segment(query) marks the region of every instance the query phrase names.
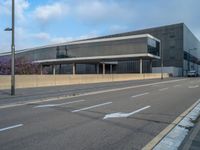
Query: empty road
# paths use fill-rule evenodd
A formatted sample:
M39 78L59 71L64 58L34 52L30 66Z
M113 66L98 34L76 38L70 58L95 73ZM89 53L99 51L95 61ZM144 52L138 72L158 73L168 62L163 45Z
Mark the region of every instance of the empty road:
M200 78L170 78L172 79L159 80L128 81L122 82L67 86L42 88L32 89L22 89L17 91L18 95L12 98L6 94L8 90L0 91L0 150L7 150L83 150L136 150L141 149L146 145L164 129L169 125L181 114L200 99Z

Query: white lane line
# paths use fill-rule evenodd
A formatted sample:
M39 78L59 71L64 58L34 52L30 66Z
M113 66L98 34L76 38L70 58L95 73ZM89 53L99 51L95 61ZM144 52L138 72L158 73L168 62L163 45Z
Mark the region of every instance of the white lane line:
M19 124L15 125L3 128L0 129L0 132L7 130L8 130L19 127L23 126L23 124Z
M198 85L193 85L195 86L191 86L187 87L193 89L194 88L198 88L200 86Z
M102 106L107 105L113 103L111 102L107 102L105 103L104 103L92 106L80 109L76 110L71 111L73 112L78 112L90 109Z
M33 108L39 108L52 107L66 105L76 103L86 101L84 100L79 100L75 101L69 102L58 104L49 104L36 106Z
M174 87L180 87L182 85L174 85Z
M151 107L152 106L147 106L145 107L144 107L130 113L123 113L121 112L104 115L106 116L102 119L116 118L126 118L132 115L144 110Z
M149 92L145 92L147 93L144 93L132 96L130 97L134 98L138 97L149 94Z
M159 91L164 91L169 89L167 88L161 88L163 89L159 89Z

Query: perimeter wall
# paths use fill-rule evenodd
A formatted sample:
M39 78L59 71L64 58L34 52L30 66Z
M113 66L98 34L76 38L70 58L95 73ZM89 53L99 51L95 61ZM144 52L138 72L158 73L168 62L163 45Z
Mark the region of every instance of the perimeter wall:
M111 82L120 81L137 80L152 79L161 78L161 74L159 73L155 73L157 74L113 74L99 75L93 74L95 75L16 75L16 88L28 88L39 87L52 86L65 85L84 84L94 83ZM11 85L10 86L11 81L11 77L7 75L0 75L0 89L10 89ZM163 76L164 78L168 78L169 76L170 75L165 73Z

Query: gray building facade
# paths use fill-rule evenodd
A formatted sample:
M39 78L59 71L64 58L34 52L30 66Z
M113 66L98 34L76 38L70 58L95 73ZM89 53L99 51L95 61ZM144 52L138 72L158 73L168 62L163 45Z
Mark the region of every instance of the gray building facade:
M163 55L164 71L172 74L175 76L186 76L188 71L191 70L196 70L200 75L200 68L199 64L200 56L200 43L199 41L184 23L178 23L180 24L176 24L158 27L147 29L118 34L101 37L95 38L97 39L102 38L106 38L124 36L142 34L150 34L157 38L161 40L162 46ZM160 68L160 64L159 60L157 60L153 62L154 72L159 72Z
M41 59L34 60L35 63L39 63L45 66L49 65L54 66L63 72L67 67L66 65L73 64L75 63L76 73L96 73L100 72L100 73L104 72L103 65L105 65L105 73L136 73L141 72L140 62L142 58L142 73L150 73L152 69L151 65L153 59L159 59L160 51L160 40L150 35L146 34L141 35L135 35L115 37L110 38L96 39L87 40L81 41L77 41L58 46L55 47L56 53L56 58ZM96 68L100 68L98 72Z
M142 71L145 73L160 72L161 60L159 57L161 54L160 48L162 49L163 55L164 72L172 74L174 76L186 76L189 70L195 70L200 73L200 42L193 34L183 22L179 24L176 24L164 26L141 30L117 34L82 40L58 44L19 51L17 53L16 57L24 57L31 61L41 63L44 67L48 68L49 73L53 73L52 65L54 65L54 72L64 74L73 72L73 63L76 63L76 72L81 74L84 73L98 73L97 68L99 68L99 73L103 72L103 62L104 64L105 72L109 74L112 66L112 73L137 73L141 71L140 58L142 58ZM153 57L149 57L139 56L141 54L150 54L153 56L158 56L157 58ZM95 60L89 61L85 59L89 57L95 57ZM122 58L118 57L113 59L114 56L121 56L126 55L126 57ZM79 61L75 58L86 58ZM128 54L133 57L127 57ZM101 60L97 58L101 56ZM104 57L108 59L103 59Z

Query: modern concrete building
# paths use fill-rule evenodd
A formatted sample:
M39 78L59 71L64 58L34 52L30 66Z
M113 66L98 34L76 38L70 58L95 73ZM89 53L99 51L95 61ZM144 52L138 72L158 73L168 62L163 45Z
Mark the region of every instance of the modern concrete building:
M200 56L200 42L186 26L185 24L182 23L176 24L159 27L124 33L76 41L41 47L19 51L18 50L17 57L23 57L41 65L41 70L45 68L47 69L49 73L59 74L74 73L80 74L109 73L142 73L161 72L161 46L162 48L163 63L164 67L163 71L171 74L174 76L183 76L187 75L188 70L195 70L199 72L200 62L199 64Z
M95 39L80 41L71 42L66 45L61 45L56 47L56 58L37 60L33 62L41 64L41 67L52 66L53 73L61 72L68 68L66 65L72 64L72 68L73 74L79 73L125 73L129 72L140 73L150 73L152 69L152 59L160 59L159 54L160 56L160 41L154 37L148 34L144 34L140 35L136 35L124 36L108 38L99 39Z
M141 34L149 34L161 40L162 46L163 54L164 72L167 72L172 74L175 76L182 76L186 75L188 70L195 70L200 73L199 65L200 65L199 61L200 59L200 42L188 28L184 23L179 23L181 24L176 24L153 28L141 30L130 32L112 35L96 38L97 39L115 37L134 35ZM153 62L153 72L158 72L160 69L160 63L158 60Z

